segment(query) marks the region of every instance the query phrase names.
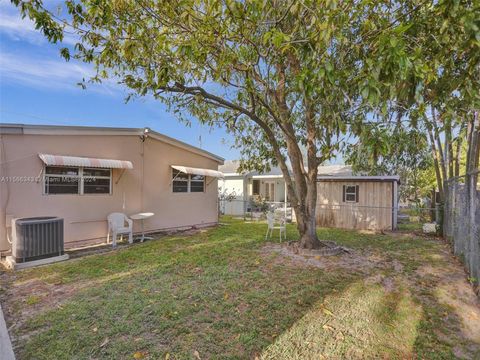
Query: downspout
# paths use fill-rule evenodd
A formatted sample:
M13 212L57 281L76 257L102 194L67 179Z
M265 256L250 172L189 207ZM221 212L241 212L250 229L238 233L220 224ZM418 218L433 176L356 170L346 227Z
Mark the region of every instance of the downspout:
M144 206L144 194L145 174L145 143L148 138L148 135L150 131L150 128L146 127L143 129L143 133L140 137L142 143L141 146L142 167L142 171L141 178L142 176L141 183L141 211L145 211Z
M244 221L246 220L247 204L247 203L249 200L249 193L248 195L249 187L247 175L249 174L244 174L243 177L243 209Z
M144 211L144 191L145 171L145 146L146 136L144 135L142 136L141 137L141 152L142 164L141 183L140 192L141 192L140 196L141 200L141 207L140 211Z
M7 163L5 150L4 137L0 133L0 175L7 177ZM8 179L4 182L6 190L5 193L5 200L2 205L3 213L5 217L4 222L5 220L5 236L8 242L11 243L8 234L6 219L7 209L9 204L10 196L10 191ZM0 251L0 258L4 255L5 251ZM1 186L3 185L3 181L0 185Z

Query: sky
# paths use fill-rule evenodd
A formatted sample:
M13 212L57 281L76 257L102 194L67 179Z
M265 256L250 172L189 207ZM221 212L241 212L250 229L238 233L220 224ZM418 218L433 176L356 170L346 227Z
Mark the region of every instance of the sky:
M59 54L59 48L72 44L73 38L66 37L64 45L55 45L50 43L36 30L29 19L22 19L17 8L10 4L10 0L0 0L0 122L7 123L120 127L149 127L154 130L214 153L226 159L239 159L239 151L231 148L233 138L222 129L211 129L200 124L194 118L190 128L178 121L173 114L169 113L164 105L152 99L142 98L125 103L126 92L119 85L112 83L88 86L85 91L75 84L92 74L92 68L85 64L72 61L66 62ZM49 6L54 6L59 1L47 0Z

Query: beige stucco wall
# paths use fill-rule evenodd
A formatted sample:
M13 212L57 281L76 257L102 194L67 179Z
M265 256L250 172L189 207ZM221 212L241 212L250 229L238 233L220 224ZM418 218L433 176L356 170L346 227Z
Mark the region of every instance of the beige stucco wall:
M128 215L142 211L154 212L155 216L145 221L145 227L147 231L196 225L204 225L216 223L218 219L217 194L217 181L208 177L205 193L172 193L170 164L213 169L217 170L218 162L212 159L155 139L149 138L143 143L138 135L25 135L3 134L1 138L0 177L35 177L41 174L44 164L38 157L38 153L130 160L133 164L134 170L114 169L112 175L112 195L43 195L43 182L20 182L0 181L0 251L5 251L9 249L6 224L10 217L26 217L51 215L63 217L65 228L65 241L68 246L80 245L89 242L104 242L107 231L106 216L112 212L124 212ZM140 223L134 222L134 231L140 231Z

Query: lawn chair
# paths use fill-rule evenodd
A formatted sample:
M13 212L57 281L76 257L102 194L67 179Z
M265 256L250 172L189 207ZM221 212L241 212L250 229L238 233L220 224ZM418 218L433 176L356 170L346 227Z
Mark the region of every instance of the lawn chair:
M267 232L265 238L266 239L267 239L272 236L274 230L277 229L279 230L279 242L281 242L282 238L282 233L284 234L284 238L286 241L286 222L284 217L280 217L279 222L278 220L279 225L275 225L275 218L274 213L270 212L266 214L267 220L267 226L268 224Z
M123 238L123 234L128 234L129 236L128 241L130 244L133 243L133 221L126 216L125 214L121 213L112 213L107 216L108 221L108 225L107 244L110 240L110 233L112 233L112 246L116 247L117 234L121 236L121 241Z

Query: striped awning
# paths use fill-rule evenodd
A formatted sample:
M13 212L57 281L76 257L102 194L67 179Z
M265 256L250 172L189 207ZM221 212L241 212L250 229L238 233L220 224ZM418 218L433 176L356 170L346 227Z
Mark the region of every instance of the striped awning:
M174 169L179 171L183 173L190 174L208 176L213 177L222 178L225 176L222 172L210 169L198 168L197 168L175 165L170 166Z
M132 162L124 160L108 159L69 156L59 155L43 154L39 154L40 159L47 165L52 166L72 166L79 167L102 168L114 168L129 169L133 169Z

